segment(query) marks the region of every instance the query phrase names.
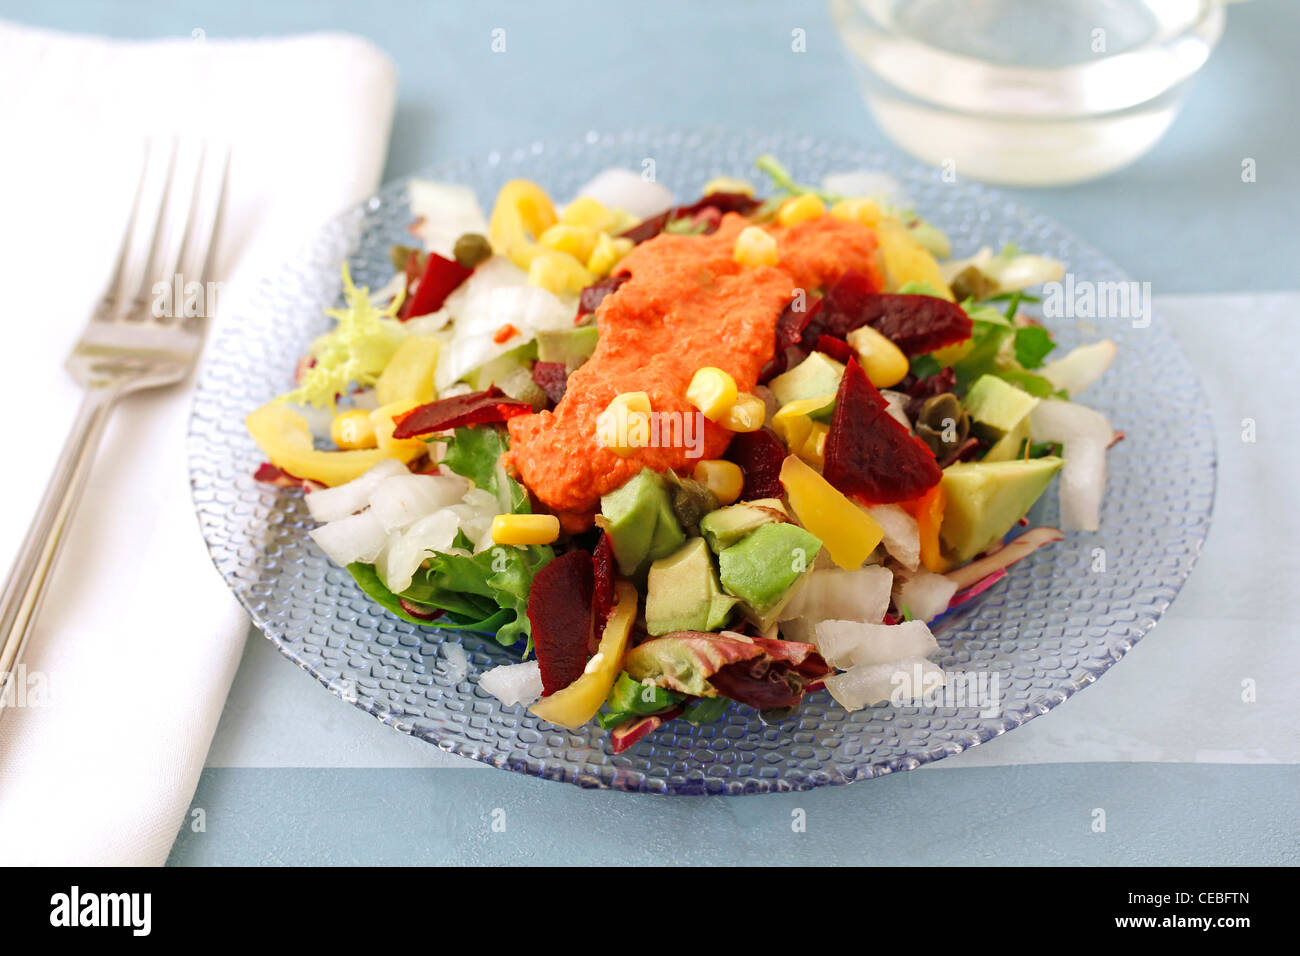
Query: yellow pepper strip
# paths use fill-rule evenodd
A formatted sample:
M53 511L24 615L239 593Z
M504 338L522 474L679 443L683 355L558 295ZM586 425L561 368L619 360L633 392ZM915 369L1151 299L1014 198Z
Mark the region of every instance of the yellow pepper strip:
M519 268L527 270L540 249L535 240L557 222L554 206L544 190L536 184L525 180L513 180L506 183L499 192L489 222L489 237L495 249L507 257Z
M403 400L385 405L371 412L371 419L374 429L379 450L385 452L387 456L409 461L428 451L429 445L420 438L402 439L393 438L396 418L421 404L412 400Z
M830 427L825 422L812 422L810 432L802 446L797 453L801 459L819 469L824 467L825 447Z
M568 254L580 262L586 262L594 250L600 233L589 227L562 223L558 223L545 230L538 239L538 243L544 248Z
M560 217L560 221L568 225L585 227L597 232L608 232L614 230L620 220L617 214L592 197L579 197L565 207Z
M848 333L847 342L856 352L860 363L869 380L878 388L888 388L901 382L909 373L909 363L907 358L893 342L869 325L865 325Z
M780 478L796 516L803 527L821 540L836 565L844 569L856 569L862 566L883 538L883 529L866 511L853 503L800 458L791 455L783 462Z
M955 300L934 257L910 235L904 226L895 219L885 217L880 220L875 229L885 273L887 291L895 291L911 281L924 282L941 293L949 301Z
M312 435L304 418L287 406L273 402L258 408L247 416L245 424L254 440L271 463L298 478L312 480L331 487L356 479L384 458L396 458L407 463L428 449L422 441L419 448L393 447L407 444L391 442L392 423L390 418L388 429L390 447L361 450L324 451L314 448Z
M400 344L378 378L376 384L376 396L381 406L402 400L409 400L421 404L433 401L436 397L434 376L442 344L437 337L410 335Z
M615 586L615 605L606 624L596 653L588 662L582 676L568 686L540 700L529 709L533 714L553 724L575 730L587 723L597 712L607 696L621 670L632 626L636 617L638 601L636 588L627 581L618 581Z
M791 450L796 452L804 445L812 431L813 422L810 416L835 402L835 393L829 393L824 395L788 402L774 414L771 426L783 439Z
M718 176L706 183L702 191L702 195L710 195L716 193L737 193L750 196L754 196L754 187L751 183L744 179L726 176Z
M607 233L601 233L590 256L587 261L587 268L594 276L603 277L609 274L613 269L634 247L633 241L625 238L611 238Z
M528 283L561 297L578 295L582 290L594 282L596 277L584 267L580 261L570 254L550 249L538 248L528 268Z
M502 514L494 517L491 527L492 539L494 543L504 545L539 545L550 544L558 539L560 531L560 524L557 516L550 514Z

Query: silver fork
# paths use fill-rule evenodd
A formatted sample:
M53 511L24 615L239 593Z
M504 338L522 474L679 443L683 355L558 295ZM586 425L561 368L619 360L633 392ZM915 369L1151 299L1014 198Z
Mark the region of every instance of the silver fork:
M208 273L226 185L229 149L188 140L154 140L146 145L145 160L121 250L113 274L65 368L86 392L47 490L0 595L0 710L11 697L7 686L21 658L77 504L86 483L104 427L117 400L135 391L174 384L187 376L201 350L208 307ZM193 299L199 314L189 315L191 282L201 283ZM181 302L171 292L182 291Z

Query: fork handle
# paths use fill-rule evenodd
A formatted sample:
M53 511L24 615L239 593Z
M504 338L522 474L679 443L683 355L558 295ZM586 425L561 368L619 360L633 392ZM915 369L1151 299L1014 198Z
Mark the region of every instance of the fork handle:
M120 392L112 388L97 388L86 393L38 511L21 546L0 598L0 711L17 695L9 692L7 687L20 660L78 502L85 487L104 428Z

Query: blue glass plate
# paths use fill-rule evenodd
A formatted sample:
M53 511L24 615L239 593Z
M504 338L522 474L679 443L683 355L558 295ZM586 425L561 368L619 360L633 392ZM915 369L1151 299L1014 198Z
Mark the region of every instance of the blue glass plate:
M1000 706L879 706L848 714L822 691L809 695L799 715L771 726L740 704L714 725L672 722L621 755L610 754L605 733L594 726L572 733L541 722L521 707L505 707L476 687L479 674L513 658L490 638L417 627L388 614L364 596L344 569L333 566L305 533L312 526L299 492L266 487L250 477L262 457L241 424L247 412L285 390L306 344L330 325L321 312L339 301L339 264L346 257L358 283L378 287L390 278L389 245L408 240L406 184L398 181L330 223L300 256L263 281L246 307L225 316L207 350L189 428L190 467L196 512L214 563L260 629L282 652L338 695L393 727L451 752L510 770L586 786L674 794L774 792L840 784L919 766L977 745L1053 708L1099 677L1154 626L1191 570L1209 526L1214 487L1214 450L1205 399L1186 360L1157 316L1144 328L1129 319L1049 320L1061 350L1108 335L1121 345L1116 365L1085 397L1127 435L1109 454L1110 476L1099 534L1073 534L1016 565L1002 582L935 626L944 669L998 681ZM793 135L738 135L719 132L640 131L529 146L429 168L422 176L472 185L486 210L501 183L518 176L536 180L557 197L570 196L591 174L611 166L647 169L687 202L716 174L754 177L752 159L765 150L782 158L801 181L816 181L827 172L874 168L894 175L923 215L949 233L956 255L1007 242L1060 258L1079 282L1128 281L1115 265L1057 224L980 186L944 181L940 172L846 144ZM1033 525L1057 522L1055 490L1034 506ZM459 643L468 655L468 673L451 665L440 644Z

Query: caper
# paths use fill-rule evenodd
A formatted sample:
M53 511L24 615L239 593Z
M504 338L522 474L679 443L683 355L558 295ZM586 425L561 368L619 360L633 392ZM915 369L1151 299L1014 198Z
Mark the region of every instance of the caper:
M915 425L916 433L930 448L937 458L942 459L961 445L968 438L970 427L969 417L953 393L943 393L932 397L923 404Z
M477 233L467 233L460 236L456 241L453 251L454 258L462 267L472 269L492 255L491 245L487 237Z
M412 255L419 256L419 250L415 248L399 244L396 244L390 247L390 259L396 271L401 272L405 271L409 260Z
M689 535L698 535L699 523L704 516L719 507L718 499L705 485L692 479L680 478L673 489L672 504L674 514L684 531Z

